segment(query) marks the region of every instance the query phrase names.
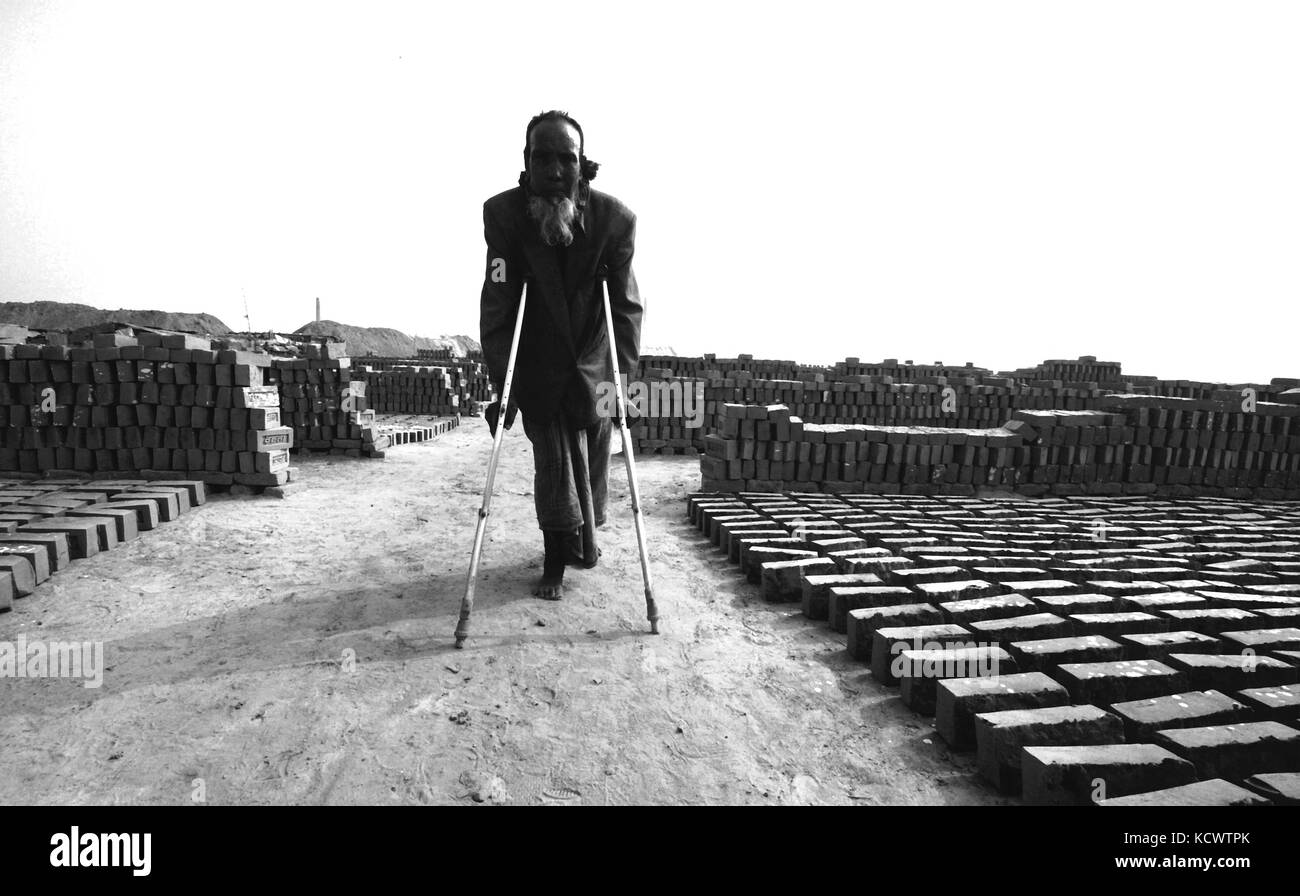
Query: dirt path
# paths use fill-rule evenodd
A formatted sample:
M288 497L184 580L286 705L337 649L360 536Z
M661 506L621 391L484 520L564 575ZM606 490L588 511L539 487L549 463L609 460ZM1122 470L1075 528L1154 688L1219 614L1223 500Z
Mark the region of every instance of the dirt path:
M187 803L200 794L210 804L353 803L1005 803L976 780L970 758L951 756L932 729L844 654L842 637L804 619L793 606L770 606L686 521L684 495L700 482L696 458L639 457L663 633L649 636L622 461L612 465L611 521L602 532L602 566L567 573L568 597L557 604L530 597L542 554L531 498L531 456L521 431L506 439L470 642L457 652L452 639L490 445L481 420L466 426L431 443L394 449L384 461L308 459L298 465L306 488L286 499L212 497L206 506L111 552L75 563L0 617L0 639L103 640L108 670L99 690L66 680L0 679L1 803Z

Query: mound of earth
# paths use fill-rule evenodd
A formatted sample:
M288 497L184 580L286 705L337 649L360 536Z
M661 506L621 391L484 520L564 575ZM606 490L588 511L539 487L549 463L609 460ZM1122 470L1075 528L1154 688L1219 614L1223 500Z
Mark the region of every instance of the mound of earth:
M107 323L124 323L166 330L183 331L215 336L222 336L231 332L230 328L214 316L202 313L184 313L149 310L105 310L82 304L49 301L27 303L19 302L0 302L0 323L16 324L34 329L71 331Z
M454 355L463 357L470 351L480 350L480 343L468 336L415 337L391 328L370 328L353 326L329 320L307 323L294 331L295 335L330 336L346 341L351 357L363 357L369 354L381 357L414 357L419 349L451 348Z

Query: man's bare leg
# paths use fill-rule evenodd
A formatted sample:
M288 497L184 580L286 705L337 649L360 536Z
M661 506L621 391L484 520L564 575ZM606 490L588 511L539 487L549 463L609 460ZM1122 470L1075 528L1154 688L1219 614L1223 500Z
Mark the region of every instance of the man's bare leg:
M567 533L561 531L543 530L545 549L545 555L543 567L543 576L533 591L534 595L550 600L560 600L564 594L563 581L566 549Z

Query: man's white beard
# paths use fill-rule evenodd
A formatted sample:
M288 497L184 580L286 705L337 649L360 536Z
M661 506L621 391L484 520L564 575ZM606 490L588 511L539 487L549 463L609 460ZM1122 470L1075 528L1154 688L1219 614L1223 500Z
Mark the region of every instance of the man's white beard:
M569 246L573 240L573 227L577 214L577 206L573 199L566 197L549 198L540 196L530 196L528 205L530 217L539 224L542 237L548 246Z

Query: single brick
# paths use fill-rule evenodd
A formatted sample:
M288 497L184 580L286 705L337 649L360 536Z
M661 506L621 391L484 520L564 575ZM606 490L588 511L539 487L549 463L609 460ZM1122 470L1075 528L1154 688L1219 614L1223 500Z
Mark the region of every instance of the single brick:
M1242 649L1250 648L1258 652L1269 652L1277 650L1300 650L1300 628L1273 628L1223 632L1219 637L1230 647Z
M1300 598L1277 596L1267 596L1254 594L1218 591L1208 591L1202 590L1197 593L1207 598L1217 607L1232 608L1250 611L1271 607L1292 607L1300 605Z
M1270 622L1300 624L1300 607L1289 608L1281 608L1272 607L1268 608L1260 608L1254 612L1262 619L1266 619Z
M1204 690L1213 688L1225 691L1236 691L1257 687L1267 687L1285 684L1292 684L1300 681L1300 669L1272 657L1249 654L1191 654L1171 653L1168 658L1170 665L1183 671L1192 687Z
M975 749L975 715L980 713L1062 706L1070 702L1066 689L1041 672L1025 673L943 680L937 683L936 722L939 733L955 751Z
M1300 719L1300 685L1293 684L1270 687L1260 687L1243 690L1237 693L1238 697L1254 710L1256 719L1292 723Z
M1169 788L1096 801L1094 805L1103 806L1225 807L1234 806L1266 806L1271 804L1268 799L1242 787L1219 778Z
M1138 594L1147 593L1157 593L1170 590L1163 583L1146 581L1128 582L1104 580L1092 580L1087 583L1088 587L1095 591L1122 599Z
M1116 703L1111 706L1111 711L1123 719L1126 739L1131 742L1150 742L1158 730L1174 728L1195 727L1248 720L1249 710L1245 704L1218 691L1194 691Z
M977 621L1027 615L1031 614L1038 608L1034 602L1019 594L1006 594L1006 595L951 601L939 604L940 608L951 622L958 624Z
M1163 659L1172 653L1220 653L1224 647L1218 639L1211 636L1189 631L1165 632L1158 632L1128 634L1120 635L1118 639L1125 649L1125 659Z
M1268 799L1276 805L1300 805L1300 771L1254 775L1246 779L1242 784Z
M1086 805L1095 801L1192 783L1197 779L1194 765L1161 746L1149 744L1107 744L1088 746L1025 746L1022 753L1023 797L1029 805Z
M1123 660L1097 663L1062 664L1054 676L1068 688L1074 702L1108 706L1120 702L1144 699L1176 693L1185 689L1186 677L1174 668L1153 660Z
M37 584L34 567L26 558L9 554L0 553L0 577L7 578L12 584L14 597L24 597L33 593Z
M1193 610L1160 610L1160 614L1172 619L1171 628L1193 631L1209 635L1216 635L1225 630L1240 629L1255 622L1258 618L1251 612L1235 608L1223 607Z
M809 539L810 546L821 554L829 557L831 553L855 549L879 550L875 548L870 548L864 540L856 537L848 536L838 537L814 537Z
M1167 631L1169 620L1142 612L1116 612L1118 613L1078 614L1069 617L1078 633L1115 637L1124 634L1149 633Z
M1155 742L1193 763L1202 778L1222 777L1231 780L1239 780L1261 773L1300 771L1300 731L1275 721L1264 721L1194 728L1164 730L1156 734Z
M1023 670L1053 673L1061 664L1093 663L1122 660L1123 647L1118 643L1103 636L1083 636L1079 637L1057 638L1012 642L1007 648Z
M1032 579L1043 580L1051 577L1046 570L1034 567L1022 566L980 566L973 568L972 572L982 578L1000 581L1011 579Z
M1054 594L1032 595L1033 601L1044 610L1064 617L1078 613L1111 612L1120 609L1119 600L1113 596L1093 593L1081 594Z
M1117 599L1127 610L1152 613L1162 610L1204 609L1210 605L1205 598L1182 591L1157 592L1156 593L1125 596Z
M915 566L909 567L902 567L887 571L887 581L891 584L905 585L915 587L918 583L959 581L967 578L966 572L958 566L948 566L926 567Z
M1066 637L1073 635L1072 625L1069 621L1051 613L1039 613L1001 619L985 620L968 623L970 627L983 639L1006 645L1018 641L1024 641Z
M912 562L909 558L892 556L878 557L852 556L835 558L840 571L846 573L873 572L885 577L893 570L910 567Z
M1021 594L1030 597L1048 595L1059 595L1079 592L1079 588L1075 583L1059 579L1025 579L1021 580L1005 580L1000 584L1008 591Z
M944 621L941 612L931 604L913 604L865 608L849 611L847 621L847 650L855 660L870 662L875 630L884 627L901 627L934 624L940 624Z

